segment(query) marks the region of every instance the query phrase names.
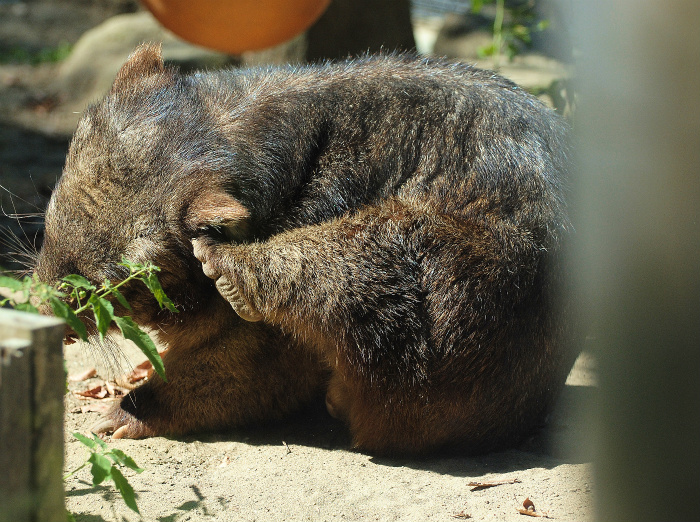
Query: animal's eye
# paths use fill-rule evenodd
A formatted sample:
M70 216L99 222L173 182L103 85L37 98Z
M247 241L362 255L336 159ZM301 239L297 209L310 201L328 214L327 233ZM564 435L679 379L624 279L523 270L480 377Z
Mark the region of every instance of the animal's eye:
M239 224L234 225L218 224L209 224L199 228L198 232L203 235L207 235L220 241L232 242L237 243L241 243L246 241L246 226Z
M224 231L224 227L221 225L217 225L211 224L203 226L198 229L199 234L204 235L221 240L224 240L226 236Z
M138 228L135 235L135 238L140 239L151 239L157 236L162 229L163 228L158 226L154 224Z

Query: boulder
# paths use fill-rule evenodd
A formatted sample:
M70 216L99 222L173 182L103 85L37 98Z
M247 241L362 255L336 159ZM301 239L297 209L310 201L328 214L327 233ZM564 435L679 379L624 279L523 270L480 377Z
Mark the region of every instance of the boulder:
M54 126L53 133L70 134L74 128L80 114L89 103L98 99L108 92L119 69L129 55L142 42L161 42L166 63L174 65L186 71L198 69L210 69L224 67L237 63L237 59L228 55L195 46L181 40L158 24L151 14L146 12L118 15L87 31L77 42L66 60L59 65L55 79L50 87L52 94L59 102L52 115Z

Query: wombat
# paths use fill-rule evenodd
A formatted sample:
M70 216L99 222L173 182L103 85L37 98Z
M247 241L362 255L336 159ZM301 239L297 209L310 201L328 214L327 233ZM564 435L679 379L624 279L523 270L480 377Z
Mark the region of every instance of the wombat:
M567 348L566 314L557 301L561 243L570 229L564 201L567 172L567 126L555 113L504 77L463 64L399 55L367 56L342 63L183 74L165 66L158 45L142 45L122 66L107 97L86 109L71 143L65 167L45 213L46 236L35 273L47 282L75 272L93 281L125 277L121 257L160 265L162 286L181 312L162 311L149 294L135 286L124 289L137 322L153 329L168 349L164 357L167 383L156 377L127 395L99 427L119 437L174 435L246 425L287 416L325 390L329 413L347 422L356 449L377 454L417 454L448 447L475 453L515 444L541 424L562 386L573 360Z

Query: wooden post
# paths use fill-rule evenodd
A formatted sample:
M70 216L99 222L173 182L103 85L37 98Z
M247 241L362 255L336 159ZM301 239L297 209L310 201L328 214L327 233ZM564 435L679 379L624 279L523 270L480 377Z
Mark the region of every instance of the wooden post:
M4 309L0 309L0 522L66 521L63 482L63 396L65 388L65 376L62 353L62 342L66 325L58 319Z
M700 3L689 0L673 0L663 3L614 0L607 2L571 2L578 20L580 100L576 115L582 171L573 189L577 199L577 242L573 256L584 318L593 326L599 366L600 391L593 434L596 445L596 497L598 522L699 520L700 446L700 65Z

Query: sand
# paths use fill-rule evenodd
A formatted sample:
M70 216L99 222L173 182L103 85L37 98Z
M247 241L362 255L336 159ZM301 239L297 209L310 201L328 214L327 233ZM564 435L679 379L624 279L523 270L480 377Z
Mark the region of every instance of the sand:
M459 519L512 521L530 519L517 511L528 497L539 513L560 521L581 522L592 520L592 461L585 438L585 421L581 409L595 392L595 367L593 359L584 352L573 369L557 408L544 429L518 448L476 457L444 455L421 459L381 459L349 449L350 438L343 424L329 417L319 404L278 425L172 439L161 437L139 440L107 440L110 447L121 449L145 469L140 474L124 469L124 474L135 490L140 516L129 509L109 482L93 488L88 467L66 480L67 506L78 522L109 521L270 521L333 520L430 521ZM90 453L71 434L76 431L88 434L101 415L87 410L106 401L80 399L73 392L101 384L112 373L99 364L99 349L81 343L65 347L68 372L73 375L96 365L99 376L83 382L71 383L66 399L66 472L77 468ZM121 362L124 369L145 359L136 349L126 348L130 362ZM475 491L469 482L513 482Z

